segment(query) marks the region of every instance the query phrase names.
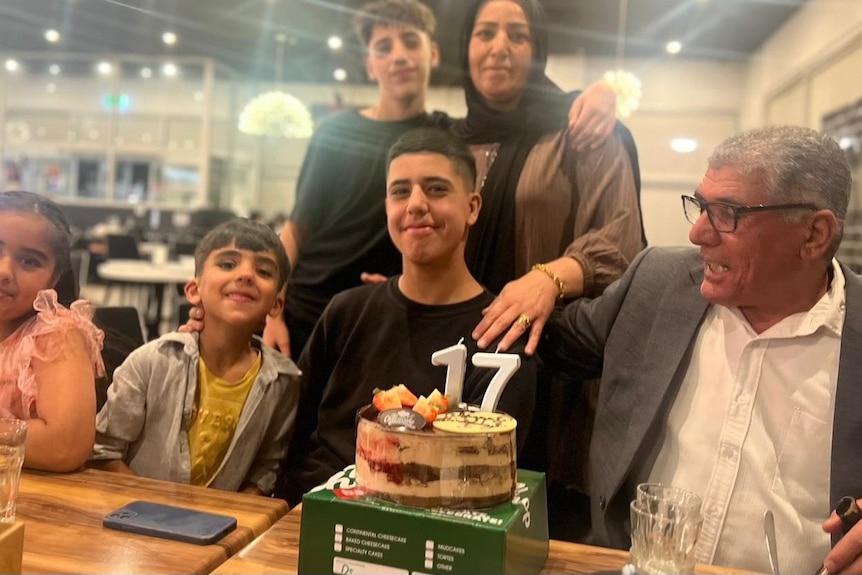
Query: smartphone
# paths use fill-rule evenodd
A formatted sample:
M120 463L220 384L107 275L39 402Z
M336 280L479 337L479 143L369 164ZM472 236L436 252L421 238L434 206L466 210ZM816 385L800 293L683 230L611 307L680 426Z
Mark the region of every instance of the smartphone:
M106 515L103 520L103 527L117 530L202 545L214 543L235 529L237 525L236 519L232 517L144 501L134 501Z

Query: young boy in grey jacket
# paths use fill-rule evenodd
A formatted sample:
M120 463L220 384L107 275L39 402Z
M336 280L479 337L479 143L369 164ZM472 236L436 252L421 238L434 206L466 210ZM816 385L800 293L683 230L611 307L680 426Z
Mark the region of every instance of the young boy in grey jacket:
M289 262L279 238L265 225L238 218L217 227L205 236L195 252L195 278L187 283L184 291L189 302L204 309L208 321L200 333L170 333L135 350L115 372L106 403L96 417L97 436L91 464L106 470L228 490L270 494L274 488L276 472L292 434L298 401L300 372L291 360L264 345L253 335L261 329L267 316L280 316L285 301L281 293L289 274Z

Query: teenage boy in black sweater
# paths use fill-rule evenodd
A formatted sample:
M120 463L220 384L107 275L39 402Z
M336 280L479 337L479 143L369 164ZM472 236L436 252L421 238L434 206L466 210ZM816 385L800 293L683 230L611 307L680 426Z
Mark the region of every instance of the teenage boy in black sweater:
M478 349L469 335L494 297L473 278L465 264L464 251L469 228L477 221L482 197L474 192L476 172L473 156L465 144L447 132L430 128L410 131L397 141L389 153L385 206L389 236L401 254L403 273L384 282L350 289L334 296L314 329L298 364L304 375L296 432L275 493L295 505L303 494L354 461L357 410L372 400L374 387L385 389L403 382L415 395L428 395L436 388L443 392L447 368L430 364L431 353L463 341L469 351L462 398L469 403L480 403L495 370L475 368L469 359ZM509 353L521 353L521 367L507 384L497 407L518 419L520 446L530 425L535 403L535 361L523 354L523 341Z

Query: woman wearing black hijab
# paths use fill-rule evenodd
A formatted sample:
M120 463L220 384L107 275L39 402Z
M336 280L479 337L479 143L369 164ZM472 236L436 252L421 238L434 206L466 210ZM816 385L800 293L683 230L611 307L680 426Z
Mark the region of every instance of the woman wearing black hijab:
M544 14L537 0L478 0L471 5L462 42L462 59L468 115L454 129L470 144L476 157L483 203L478 223L469 231L466 258L475 277L498 296L473 334L483 347L508 330L500 346L504 349L529 330L528 353L535 351L542 328L558 300L582 295L596 296L621 275L634 256L644 247L638 196L637 158L628 131L618 123L613 136L596 150L576 151L565 129L569 107L576 94L566 94L546 76L547 38Z

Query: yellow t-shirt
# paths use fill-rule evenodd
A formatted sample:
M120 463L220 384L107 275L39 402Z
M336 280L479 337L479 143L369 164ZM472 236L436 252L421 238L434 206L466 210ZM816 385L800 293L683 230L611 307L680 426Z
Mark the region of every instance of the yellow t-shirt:
M191 471L191 483L195 485L206 486L211 482L223 459L230 445L246 399L261 366L261 355L259 354L245 375L236 383L229 383L213 374L206 366L202 358L198 361L198 383L196 394L195 407L189 432L189 440Z

